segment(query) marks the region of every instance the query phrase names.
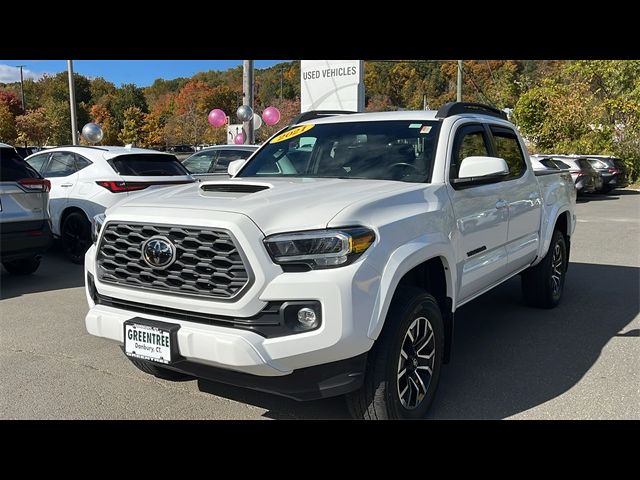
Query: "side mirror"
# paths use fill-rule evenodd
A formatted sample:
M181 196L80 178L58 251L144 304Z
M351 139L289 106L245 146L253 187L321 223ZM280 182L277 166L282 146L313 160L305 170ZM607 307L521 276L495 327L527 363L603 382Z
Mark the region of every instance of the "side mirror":
M463 159L459 168L458 177L460 180L467 179L477 179L491 177L501 177L507 175L509 172L508 166L505 160L501 158L485 156L471 156Z
M234 177L239 171L241 169L245 162L245 160L239 159L241 160L236 160L229 163L228 168L228 173L230 177Z

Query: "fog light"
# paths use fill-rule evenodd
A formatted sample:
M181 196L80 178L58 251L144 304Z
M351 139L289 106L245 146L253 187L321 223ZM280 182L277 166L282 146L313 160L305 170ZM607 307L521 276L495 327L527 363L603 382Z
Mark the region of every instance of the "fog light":
M301 308L297 314L298 322L306 328L314 328L317 324L317 317L316 313L313 309L309 308Z

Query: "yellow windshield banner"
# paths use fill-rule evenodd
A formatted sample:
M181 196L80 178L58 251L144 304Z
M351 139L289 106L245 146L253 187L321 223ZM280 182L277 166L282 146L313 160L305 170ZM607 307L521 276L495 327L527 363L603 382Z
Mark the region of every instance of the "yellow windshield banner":
M302 125L294 128L274 137L269 143L276 143L288 140L297 136L309 130L315 126L312 124L305 124L307 125Z

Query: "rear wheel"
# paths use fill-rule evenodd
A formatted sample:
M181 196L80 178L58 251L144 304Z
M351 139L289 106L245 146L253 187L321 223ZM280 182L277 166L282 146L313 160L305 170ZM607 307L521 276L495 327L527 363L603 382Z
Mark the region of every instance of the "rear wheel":
M434 297L420 289L412 287L398 287L404 289L396 295L388 313L384 328L369 356L363 388L347 395L347 404L353 417L359 419L419 419L425 416L434 398L438 385L444 350L444 328L440 309Z
M194 377L159 366L151 363L128 357L127 357L138 369L148 374L150 374L158 378L173 381L179 381L190 380Z
M16 275L26 275L34 273L39 267L41 260L39 256L35 256L12 261L2 262L6 270L10 273Z
M553 308L559 304L562 296L564 285L566 268L568 263L565 237L559 230L555 230L552 239L548 252L539 264L526 270L522 275L522 291L526 303L531 306L543 308Z
M61 231L62 243L64 249L69 259L76 264L82 264L84 261L84 257L91 244L91 225L85 214L77 211L69 214L64 220Z

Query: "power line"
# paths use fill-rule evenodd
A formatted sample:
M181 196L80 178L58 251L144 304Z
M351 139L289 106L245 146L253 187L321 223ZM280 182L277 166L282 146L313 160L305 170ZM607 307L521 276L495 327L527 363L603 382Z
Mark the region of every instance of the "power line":
M476 84L470 72L466 72L463 65L462 68L463 72L467 74L472 84L478 93L482 95L487 102L487 103L496 108L497 108L495 104L488 97Z

